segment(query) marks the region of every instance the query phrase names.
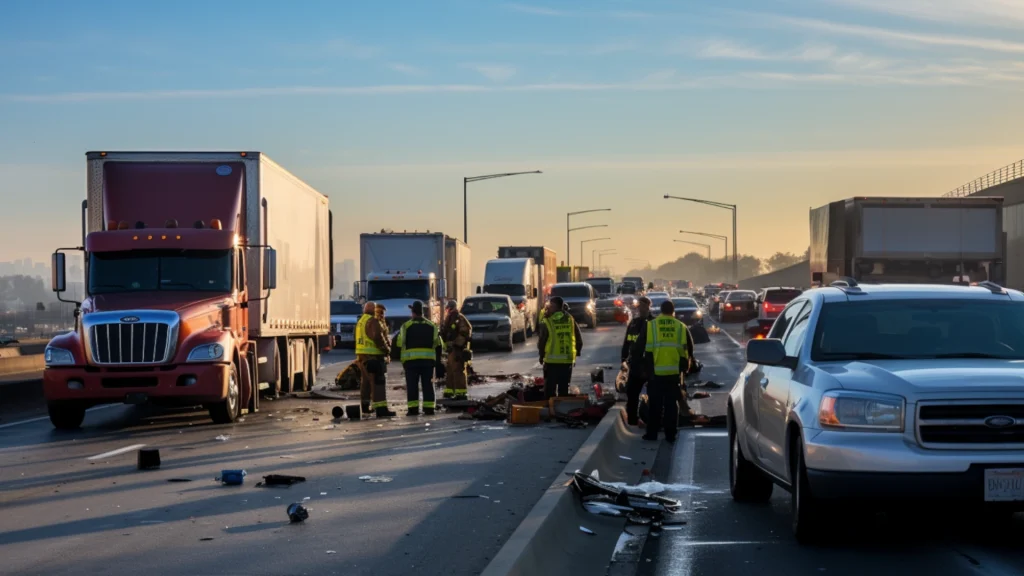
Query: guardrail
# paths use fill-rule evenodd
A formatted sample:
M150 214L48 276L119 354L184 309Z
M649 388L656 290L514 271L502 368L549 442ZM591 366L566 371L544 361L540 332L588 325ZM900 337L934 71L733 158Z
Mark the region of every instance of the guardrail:
M1024 160L1019 161L994 171L965 184L943 196L947 197L963 197L971 195L992 187L1024 177Z

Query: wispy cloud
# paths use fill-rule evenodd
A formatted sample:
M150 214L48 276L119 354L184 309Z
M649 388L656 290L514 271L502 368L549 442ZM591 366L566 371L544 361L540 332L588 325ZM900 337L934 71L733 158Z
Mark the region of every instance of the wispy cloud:
M391 70L403 74L411 76L422 76L426 74L425 70L419 67L397 62L392 62L385 65Z
M448 54L469 54L496 53L512 55L531 55L577 57L584 56L602 56L642 51L642 46L638 41L630 39L620 39L588 44L554 44L532 43L499 43L477 44L435 44L428 46L431 51Z
M1006 53L1024 53L1024 43L998 39L969 36L923 33L877 27L849 24L816 19L761 15L757 17L763 23L779 25L840 35L851 36L904 45L937 46L972 49Z
M344 38L334 38L313 46L313 49L324 55L329 55L362 60L376 58L382 50L378 47L361 43Z
M729 40L716 39L708 41L698 50L697 54L698 58L711 59L759 60L770 60L774 58L757 48L743 45L739 43Z
M696 57L704 59L721 59L770 62L793 62L824 63L839 68L847 68L865 70L879 70L892 65L896 61L886 58L869 56L858 52L843 53L836 47L830 44L808 43L792 49L772 51L726 39L708 40L696 50Z
M954 23L959 25L968 24L978 24L997 27L1007 27L1018 28L1024 21L1024 1L1020 0L827 0L831 3L847 7L891 15L921 20Z
M504 82L515 76L517 72L516 68L508 65L498 64L478 64L468 63L462 65L462 67L476 72L492 82Z
M568 16L570 13L560 10L552 9L547 7L515 3L507 3L505 6L510 10L521 13L555 17Z

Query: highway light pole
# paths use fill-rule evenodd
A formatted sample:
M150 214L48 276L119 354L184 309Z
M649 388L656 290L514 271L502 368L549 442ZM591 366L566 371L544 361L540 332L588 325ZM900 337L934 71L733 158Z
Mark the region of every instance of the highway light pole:
M708 244L693 242L681 240L674 239L673 242L688 244L705 247L707 250L707 258L710 262L711 258L711 246Z
M605 209L596 209L573 212L567 213L567 235L566 258L566 266L571 268L571 256L570 233L575 230L583 229L589 227L584 227L573 229L570 228L570 218L573 216L588 213L596 212L611 211L611 208ZM581 259L582 261L582 254Z
M615 249L603 249L605 250L594 249L592 252L592 269L600 269L601 262L599 257L596 261L597 267L595 268L595 255L599 256L607 254L610 255L616 253Z
M602 238L597 238L581 240L580 243L581 246L580 251L580 259L581 265L584 260L583 253L583 246L585 243L597 241L609 240L612 238L606 237ZM593 261L592 266L593 268Z
M664 195L664 199L673 199L703 204L732 211L732 230L733 252L733 278L734 282L738 282L738 276L739 272L738 268L737 235L737 205L684 197L668 195Z
M541 174L541 170L533 171L506 173L485 175L470 177L464 177L464 242L468 243L468 183L492 179L528 174Z
M691 231L685 230L681 230L678 232L682 233L693 234L723 240L725 244L725 251L724 258L727 258L729 253L728 244L728 237L723 235L719 235L700 232Z

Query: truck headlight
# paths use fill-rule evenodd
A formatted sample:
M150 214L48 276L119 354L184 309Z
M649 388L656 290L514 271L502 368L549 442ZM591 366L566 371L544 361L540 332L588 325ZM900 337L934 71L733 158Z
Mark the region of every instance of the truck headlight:
M702 318L702 311L698 310L696 310L693 314L692 316L695 318Z
M71 352L64 349L47 346L44 352L44 361L46 366L55 366L74 365L74 358Z
M819 423L823 428L859 431L902 432L904 423L905 399L901 397L892 395L837 390L824 393L819 409Z
M211 344L206 344L195 347L189 354L187 358L187 362L208 362L222 359L224 356L224 347L216 343Z
M586 305L586 309L592 311L593 311L595 307L593 302L588 302Z

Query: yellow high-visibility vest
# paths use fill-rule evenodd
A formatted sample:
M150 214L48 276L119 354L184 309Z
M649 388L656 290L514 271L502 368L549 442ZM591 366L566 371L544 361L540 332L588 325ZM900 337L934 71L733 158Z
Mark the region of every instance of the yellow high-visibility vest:
M365 314L360 317L357 323L355 330L356 350L356 354L369 355L376 355L381 356L385 355L385 351L378 348L375 342L367 336L367 323L372 320L376 321L375 315Z
M576 342L574 322L571 316L559 311L547 317L542 321L547 328L548 334L545 350L544 362L554 364L572 364L576 358Z
M679 365L682 359L687 358L686 339L687 330L682 322L673 317L662 315L649 321L647 325L647 338L645 350L653 355L655 375L678 375L681 371Z
M397 344L401 349L400 359L402 363L412 360L435 360L436 354L435 350L437 346L443 346L439 336L439 328L431 322L422 318L420 319L412 319L403 324L399 332ZM428 343L419 341L424 339L425 334L421 335L417 334L416 342L410 343L407 336L407 331L415 325L422 325L432 328L432 333L429 344L433 347L427 347L423 345Z

